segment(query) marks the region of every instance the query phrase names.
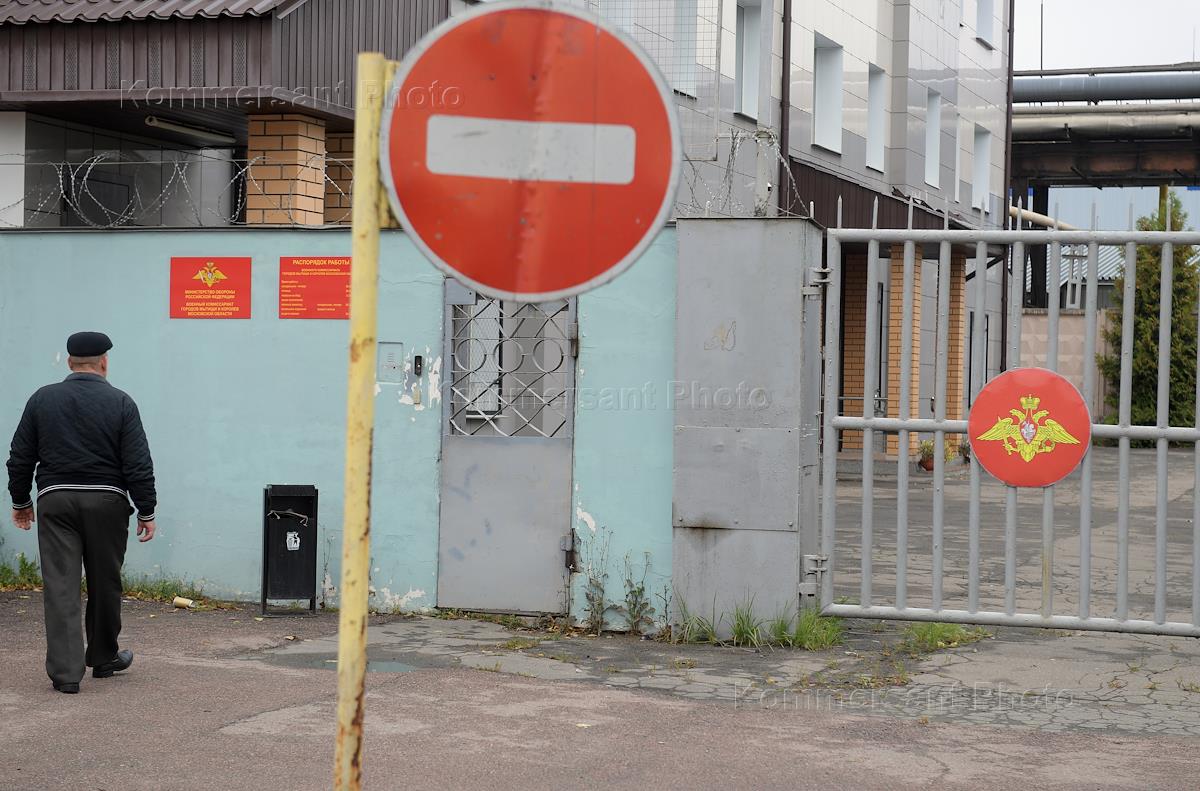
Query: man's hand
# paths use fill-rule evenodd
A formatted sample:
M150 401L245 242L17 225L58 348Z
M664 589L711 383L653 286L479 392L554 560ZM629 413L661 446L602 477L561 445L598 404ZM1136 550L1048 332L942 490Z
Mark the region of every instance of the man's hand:
M144 521L138 521L137 535L139 542L144 543L152 540L155 534L156 525L154 520Z
M35 518L34 509L30 507L19 509L13 508L13 522L16 527L23 530L30 530Z

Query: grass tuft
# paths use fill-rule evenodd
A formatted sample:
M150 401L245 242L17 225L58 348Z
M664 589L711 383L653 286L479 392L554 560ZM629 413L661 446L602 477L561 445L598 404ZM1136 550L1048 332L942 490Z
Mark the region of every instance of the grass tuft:
M759 647L763 641L761 633L764 622L753 615L753 598L740 605L735 606L731 624L732 642L735 646Z
M40 589L43 583L37 561L28 559L22 554L16 554L16 566L10 565L6 562L0 564L0 591L25 590L33 590Z
M821 615L817 609L811 608L802 611L796 621L790 644L794 647L810 651L823 650L843 643L844 636L844 625L841 618Z
M975 642L990 636L989 632L979 627L969 628L959 624L936 622L921 622L908 625L905 629L905 646L911 650L926 653L944 649L957 647Z
M781 613L767 623L767 633L771 643L782 646L790 646L792 643L792 632L793 618Z
M512 650L521 650L536 647L540 644L541 640L519 637L515 637L505 642L500 645L501 648Z

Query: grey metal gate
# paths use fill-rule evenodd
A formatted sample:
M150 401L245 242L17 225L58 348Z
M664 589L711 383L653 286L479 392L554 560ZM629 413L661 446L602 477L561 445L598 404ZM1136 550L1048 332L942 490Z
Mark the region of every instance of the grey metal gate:
M525 613L565 613L568 605L568 560L571 549L572 449L576 343L575 304L565 299L543 304L521 304L488 298L447 279L445 332L446 386L444 398L439 545L438 604L442 607Z
M828 230L825 349L821 555L807 560L819 583L822 612L840 616L1200 636L1200 378L1195 391L1196 420L1192 426L1169 425L1174 246L1200 244L1200 233L1149 231L1114 232L1043 230L886 230L841 228ZM907 449L911 432L933 437L935 451L942 450L945 437L967 433L967 421L946 418L952 249L974 251L973 374L966 378L973 398L984 385L984 310L992 285L985 273L990 262L1010 262L1006 354L1008 368L1019 367L1022 354L1022 290L1027 249L1046 244L1049 272L1059 273L1064 244L1087 249L1083 347L1084 400L1094 402L1099 332L1097 302L1098 248L1108 244L1123 247L1125 267L1117 424L1092 422L1094 444L1073 476L1039 492L999 485L972 457L966 482L949 471L942 453L935 452L931 483L916 479L905 452L894 462L877 459L876 451L892 432ZM903 256L902 307L900 322L901 360L910 361L914 320L914 264L917 248L936 249L938 279L935 417L915 419L910 396L913 370L902 367L896 416L877 416L874 410L878 373L880 312L873 299L866 302L863 392L841 394L843 244L867 244L867 293L880 281L880 245L902 245ZM1132 425L1134 306L1137 279L1159 275L1157 396L1155 425ZM1061 347L1058 279L1049 292L1045 367L1058 371ZM861 475L838 472L839 431L862 431ZM1139 245L1158 251L1153 267L1137 263ZM843 414L841 404L868 405L859 415ZM1153 452L1131 447L1131 442L1154 444ZM1185 365L1200 372L1200 354Z

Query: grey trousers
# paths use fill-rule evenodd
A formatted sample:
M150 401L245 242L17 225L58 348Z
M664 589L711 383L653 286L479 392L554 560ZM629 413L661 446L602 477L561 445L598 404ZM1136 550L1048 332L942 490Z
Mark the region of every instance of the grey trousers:
M78 684L85 672L85 665L93 667L110 661L116 657L121 626L121 570L127 545L129 520L132 510L126 498L113 492L57 490L46 494L37 500L38 537L44 589L44 604L47 644L46 671L53 682ZM88 589L86 616L86 655L80 624L81 594L81 565L86 572Z

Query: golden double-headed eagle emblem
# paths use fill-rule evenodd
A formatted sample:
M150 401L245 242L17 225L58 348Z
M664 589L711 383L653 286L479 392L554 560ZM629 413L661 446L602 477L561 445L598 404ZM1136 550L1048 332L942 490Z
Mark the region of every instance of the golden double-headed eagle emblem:
M215 283L227 279L227 276L219 270L213 262L209 262L191 278L202 282L207 286L211 288Z
M1058 444L1079 445L1080 441L1066 431L1060 423L1048 417L1049 410L1039 410L1040 398L1030 395L1020 399L1022 410L1010 409L1011 417L999 417L995 425L976 439L982 441L1001 441L1005 450L1009 455L1018 454L1026 463L1039 454L1052 452Z

